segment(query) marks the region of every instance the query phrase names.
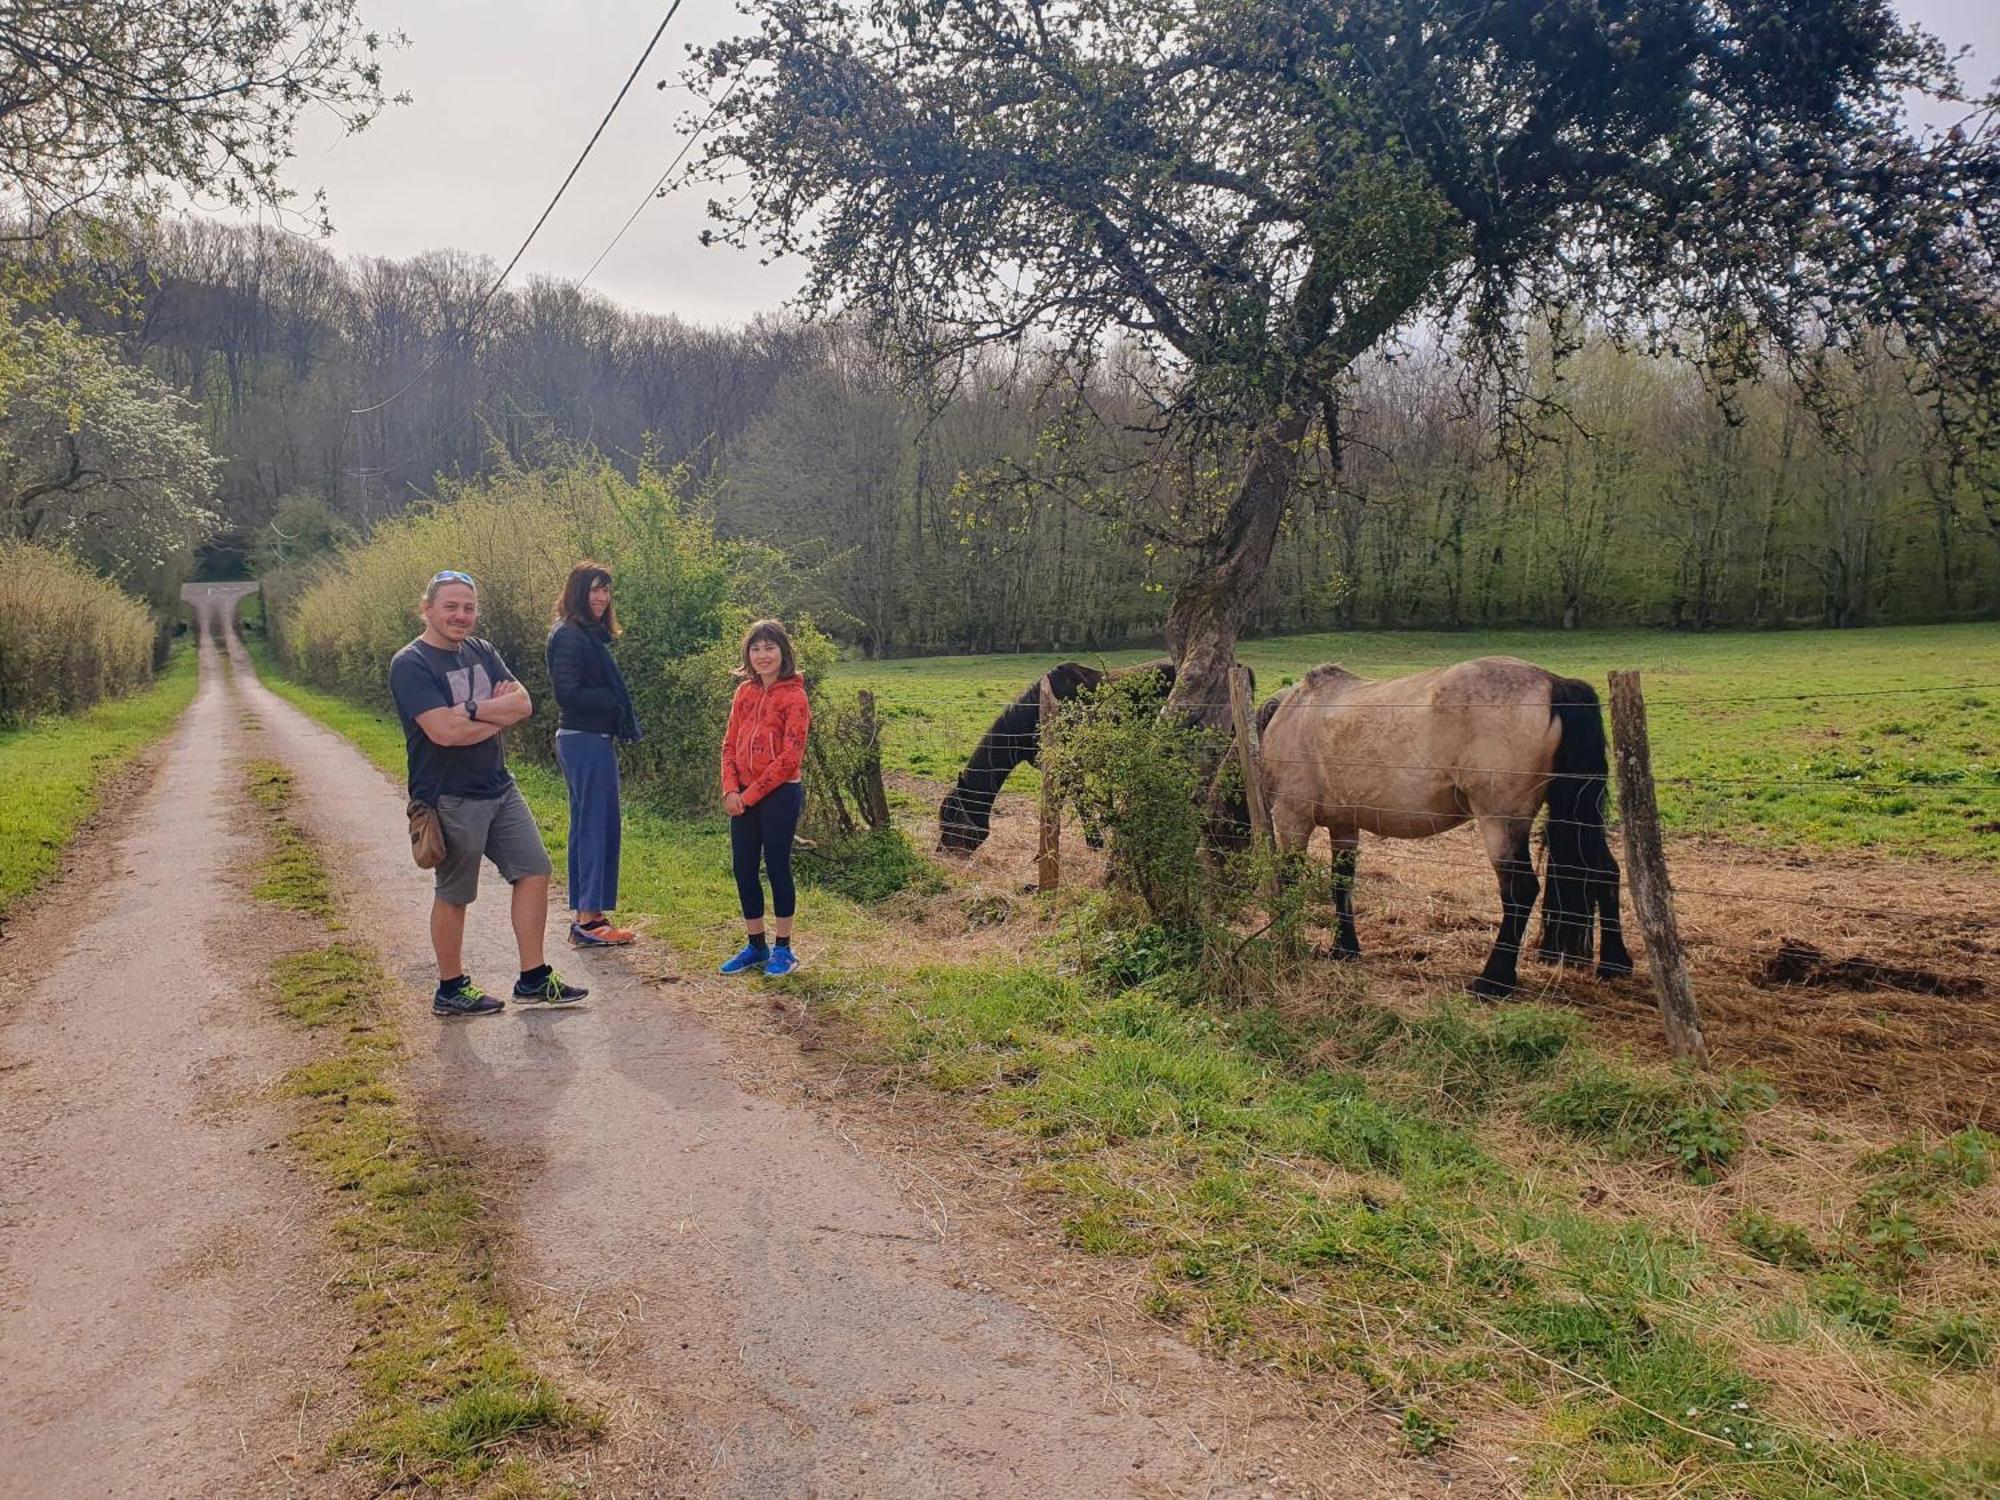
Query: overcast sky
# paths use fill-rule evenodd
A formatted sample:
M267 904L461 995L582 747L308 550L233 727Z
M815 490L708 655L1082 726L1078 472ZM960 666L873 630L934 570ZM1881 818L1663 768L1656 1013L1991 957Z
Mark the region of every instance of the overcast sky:
M290 175L295 188L324 188L335 227L334 252L403 258L446 246L488 255L503 265L548 200L664 14L666 0L370 0L363 9L371 26L408 35L409 46L387 59L387 86L413 96L358 137L341 137L317 125L302 134ZM685 91L653 87L677 74L686 44L711 41L747 25L733 0L683 0L680 12L602 140L516 273L576 278L590 266L682 145L676 126L689 107ZM700 322L735 322L778 307L798 282L796 266L761 267L753 254L698 244L705 200L698 194L652 201L592 280L592 286L623 303ZM2000 73L2000 5L1990 0L1902 0L1901 10L1948 41L1975 49L1967 82L1983 83Z

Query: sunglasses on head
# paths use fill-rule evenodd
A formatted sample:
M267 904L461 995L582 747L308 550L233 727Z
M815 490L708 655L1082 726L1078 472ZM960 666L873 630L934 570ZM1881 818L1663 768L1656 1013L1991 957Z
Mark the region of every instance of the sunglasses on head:
M476 581L468 572L452 569L444 569L436 573L430 581L433 586L448 583L460 583L477 588Z

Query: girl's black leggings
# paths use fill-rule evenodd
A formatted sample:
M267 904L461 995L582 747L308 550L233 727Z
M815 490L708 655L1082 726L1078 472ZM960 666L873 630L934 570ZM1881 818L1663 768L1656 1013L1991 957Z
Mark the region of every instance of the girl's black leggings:
M791 918L795 909L795 887L792 872L792 846L803 805L803 785L794 781L776 789L732 819L730 828L733 867L743 914L748 919L761 919L764 914L764 899L759 873L760 855L771 885L773 916L782 919Z

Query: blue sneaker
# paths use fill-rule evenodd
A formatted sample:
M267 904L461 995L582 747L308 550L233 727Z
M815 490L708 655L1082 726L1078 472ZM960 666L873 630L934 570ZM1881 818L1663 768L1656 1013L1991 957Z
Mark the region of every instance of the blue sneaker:
M771 950L746 944L744 948L720 965L719 972L724 975L735 975L766 967Z
M771 948L769 958L764 967L765 974L769 977L779 977L788 974L797 968L799 962L789 944L776 944Z

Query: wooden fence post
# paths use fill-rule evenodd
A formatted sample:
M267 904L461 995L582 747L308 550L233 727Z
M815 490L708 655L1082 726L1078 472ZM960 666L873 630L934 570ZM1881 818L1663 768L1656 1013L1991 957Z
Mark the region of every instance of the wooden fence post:
M1038 733L1039 750L1037 760L1042 772L1038 858L1038 889L1044 892L1056 890L1060 884L1061 861L1060 836L1060 806L1049 775L1047 750L1051 747L1058 708L1050 680L1045 674L1040 682Z
M1250 707L1249 669L1239 665L1231 668L1228 677L1231 717L1245 790L1253 850L1264 863L1265 872L1260 885L1274 918L1281 893L1275 860L1275 838L1260 772L1261 764L1255 726Z
M1684 957L1663 850L1639 671L1610 671L1609 682L1621 819L1623 824L1627 877L1671 1054L1707 1069L1710 1061Z
M858 693L858 731L861 741L861 753L852 788L863 819L870 829L878 830L890 826L891 819L882 772L882 761L875 698L871 691L862 688Z

